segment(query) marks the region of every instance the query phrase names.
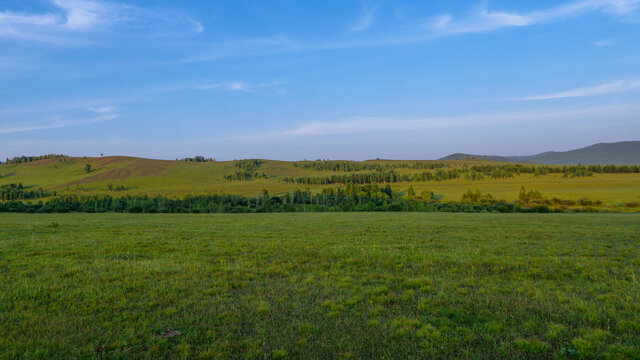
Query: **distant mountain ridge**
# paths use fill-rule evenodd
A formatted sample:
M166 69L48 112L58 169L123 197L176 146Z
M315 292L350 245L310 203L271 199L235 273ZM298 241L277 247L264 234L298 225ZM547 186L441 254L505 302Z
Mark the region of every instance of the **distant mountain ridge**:
M516 160L515 157L508 157L492 155L481 155L462 153L455 153L439 159L438 160L448 161L452 160L475 159L488 160L490 161L505 162L533 163L532 161L524 160Z
M574 150L559 152L552 151L526 156L510 156L480 155L457 153L444 157L438 160L456 160L472 158L504 162L527 163L554 165L568 165L573 164L596 165L630 165L640 164L640 141L622 141L624 142L606 143L600 143Z

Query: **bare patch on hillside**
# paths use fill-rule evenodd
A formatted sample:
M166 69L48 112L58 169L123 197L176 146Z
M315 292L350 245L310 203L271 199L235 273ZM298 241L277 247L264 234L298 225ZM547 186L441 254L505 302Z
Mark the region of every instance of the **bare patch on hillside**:
M113 164L117 164L129 161L139 161L143 160L150 161L154 160L148 160L139 158L123 156L106 156L108 157L93 158L89 159L88 163L94 164L96 168L103 167Z

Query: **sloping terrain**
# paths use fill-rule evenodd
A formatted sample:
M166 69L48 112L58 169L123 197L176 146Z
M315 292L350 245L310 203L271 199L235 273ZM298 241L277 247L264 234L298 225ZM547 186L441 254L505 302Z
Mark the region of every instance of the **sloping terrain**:
M529 156L508 156L480 155L456 153L442 158L439 160L482 159L504 162L529 163L556 165L585 164L583 165L627 165L640 164L640 141L623 141L625 142L607 143L602 143L596 144L583 148L569 151L559 152L551 151Z
M541 164L597 164L604 165L608 164L623 165L640 164L640 141L626 141L628 142L606 143L601 143L592 145L584 148L562 152L546 152L531 156L519 157L510 157L517 161L522 160L529 161Z
M327 187L345 186L341 183L326 183L290 181L297 179L324 179L334 176L366 176L392 172L399 177L420 175L426 172L432 174L465 171L459 177L389 182L392 189L403 194L411 187L416 194L426 191L434 192L442 201L460 201L462 195L469 190L479 190L501 200L512 201L518 199L521 188L540 191L545 197L576 200L583 198L599 200L608 205L640 203L640 173L594 173L589 176L567 177L560 173L514 173L507 176L494 177L491 172L475 178L473 167L512 166L508 164L478 159L470 159L450 161L430 161L376 160L364 162L328 162L348 164L348 169L303 167L302 163L268 160L260 160L260 166L253 170L257 176L239 180L233 175L246 171L238 166L240 162L193 162L147 159L119 156L113 157L49 159L19 164L0 164L0 185L23 184L25 189L31 191L43 188L46 196L65 194L89 195L96 194L109 194L113 196L136 195L162 195L170 197L181 197L191 194L227 193L254 196L267 189L272 196L308 188L315 193ZM381 186L387 186L385 180L376 181ZM86 165L91 165L91 170L87 173Z

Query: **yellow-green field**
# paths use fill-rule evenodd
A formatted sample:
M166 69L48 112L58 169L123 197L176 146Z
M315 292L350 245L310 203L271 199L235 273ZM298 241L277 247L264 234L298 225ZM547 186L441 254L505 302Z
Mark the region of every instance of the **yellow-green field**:
M232 162L207 162L203 163L121 157L103 157L99 158L69 158L65 160L51 159L15 165L0 165L0 184L20 183L30 188L43 188L49 192L55 191L59 194L74 193L88 194L99 193L110 193L114 195L135 194L182 196L189 194L228 193L255 195L266 189L275 194L308 187L313 191L332 185L307 186L283 182L283 177L324 176L346 173L342 172L319 171L294 167L292 162L266 160L260 168L269 178L246 181L225 180L225 176L237 170ZM563 178L561 174L549 174L541 176L522 174L512 178L496 179L487 178L479 181L462 179L408 183L402 182L390 184L395 191L404 192L412 185L417 194L426 189L442 196L441 201L459 201L463 193L471 189L478 189L484 193L490 193L497 199L509 201L516 200L521 187L542 192L544 196L572 200L586 197L595 200L600 200L606 205L617 205L640 201L640 174L603 174L597 173L587 177ZM483 160L458 160L445 162L447 168L452 168L491 163ZM108 184L124 186L125 190L113 193L107 190ZM399 174L407 174L423 171L403 168L393 170ZM400 163L412 164L416 161L391 161L379 160L379 164ZM85 170L86 163L93 168L88 174ZM444 163L439 160L432 163Z

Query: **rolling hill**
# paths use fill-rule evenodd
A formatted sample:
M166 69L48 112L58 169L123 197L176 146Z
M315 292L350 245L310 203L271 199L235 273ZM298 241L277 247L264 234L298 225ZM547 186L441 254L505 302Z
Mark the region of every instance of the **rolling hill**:
M482 159L494 161L522 163L530 163L552 165L567 165L571 164L598 165L605 165L609 164L618 165L625 165L640 164L640 141L623 141L625 142L607 143L600 143L574 150L561 152L550 151L528 156L510 156L478 155L458 153L441 158L440 160Z
M640 175L636 173L595 173L589 176L567 177L560 173L542 173L520 172L507 176L502 169L495 173L490 169L506 164L484 159L468 159L452 161L376 160L363 162L343 161L326 161L322 167L305 166L305 162L295 162L268 160L253 160L198 162L147 159L121 156L99 157L60 157L15 164L0 164L0 187L21 184L26 191L38 191L41 187L47 196L66 194L90 195L95 194L110 194L114 196L139 195L182 197L191 194L206 194L217 193L251 195L261 194L264 188L274 195L307 188L316 193L326 187L343 185L339 181L335 184L293 181L297 179L321 179L334 176L347 176L360 177L369 175L394 173L399 177L405 176L416 177L423 173L431 174L431 179L390 181L380 178L374 182L383 185L389 183L393 190L404 193L411 187L418 194L425 190L434 192L444 201L459 201L463 193L473 188L492 195L497 198L512 201L517 199L521 187L541 191L545 196L576 200L586 197L602 201L606 204L623 204L640 201ZM453 172L457 176L445 178ZM485 175L478 174L484 167ZM90 171L86 171L86 165L90 165ZM316 162L306 162L307 166Z

